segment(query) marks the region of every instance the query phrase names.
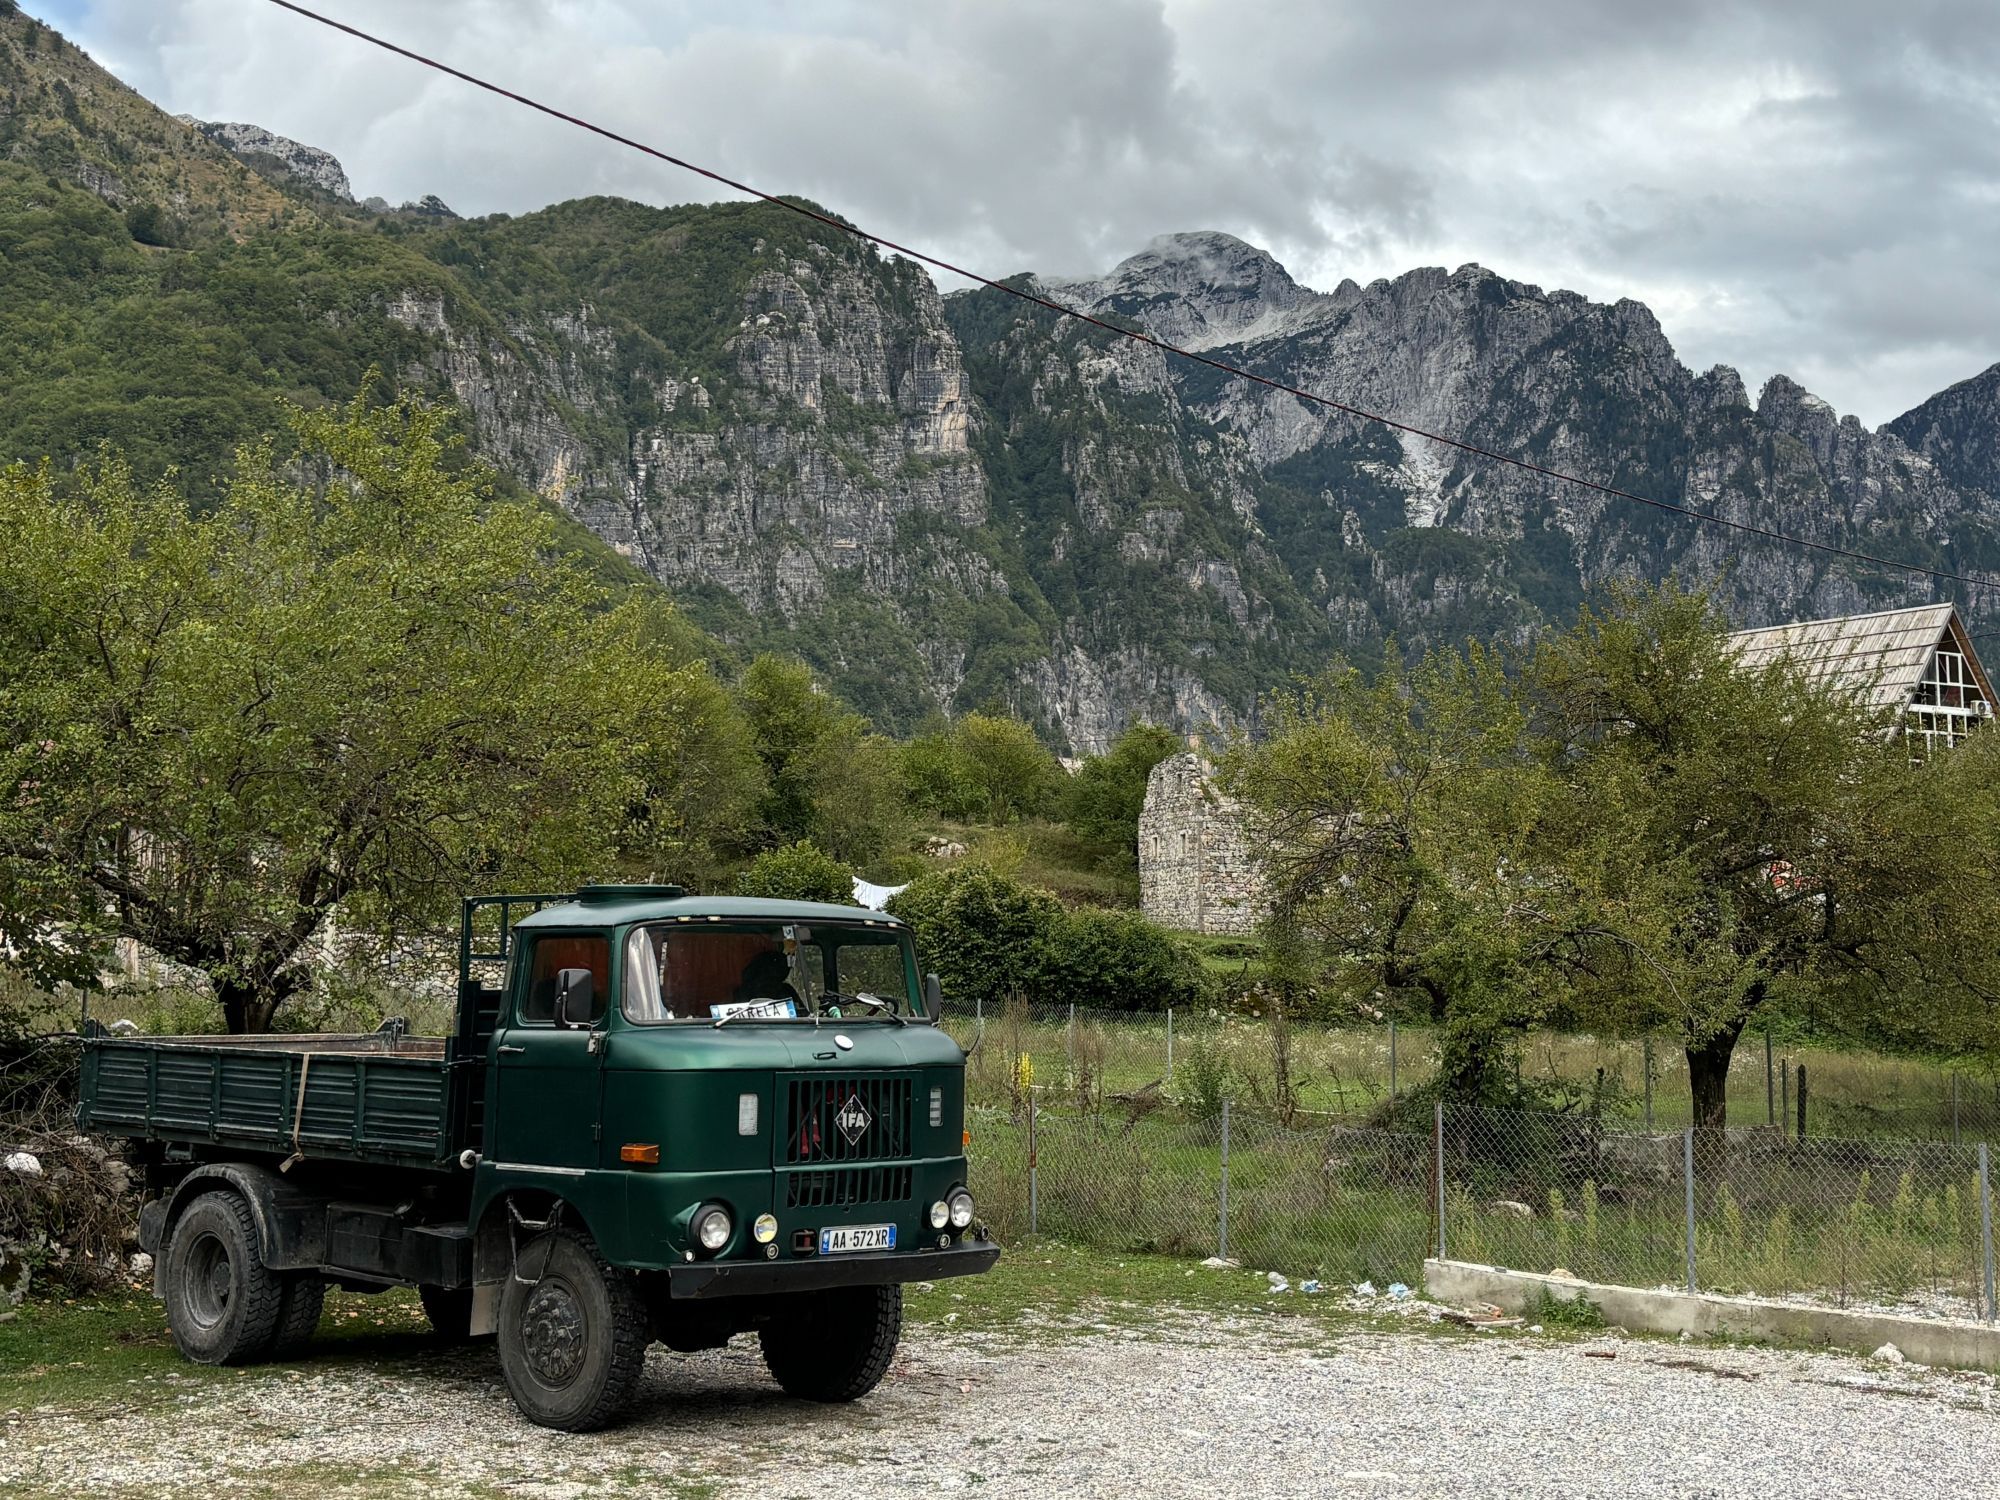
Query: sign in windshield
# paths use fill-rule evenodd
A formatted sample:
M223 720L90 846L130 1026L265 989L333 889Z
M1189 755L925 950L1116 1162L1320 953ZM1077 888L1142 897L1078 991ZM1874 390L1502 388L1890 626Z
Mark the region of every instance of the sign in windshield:
M623 1004L626 1019L646 1025L674 1021L742 1022L816 1018L852 1021L922 1015L912 949L905 929L862 923L717 923L694 919L635 927L626 941Z

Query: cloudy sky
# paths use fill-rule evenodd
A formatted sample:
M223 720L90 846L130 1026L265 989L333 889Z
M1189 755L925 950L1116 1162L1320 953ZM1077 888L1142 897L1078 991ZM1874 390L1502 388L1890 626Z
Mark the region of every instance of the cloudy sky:
M320 9L770 190L802 192L883 233L996 273L1100 271L1162 231L1221 228L1269 248L1308 285L1477 261L1509 277L1650 304L1689 365L1735 364L1754 388L1781 370L1872 425L2000 359L2000 7L1991 0L1666 0L1398 0L796 0L318 0ZM460 212L520 211L594 191L665 203L717 196L700 181L311 25L260 0L22 0L173 112L256 123L335 152L360 193L399 201L435 191Z

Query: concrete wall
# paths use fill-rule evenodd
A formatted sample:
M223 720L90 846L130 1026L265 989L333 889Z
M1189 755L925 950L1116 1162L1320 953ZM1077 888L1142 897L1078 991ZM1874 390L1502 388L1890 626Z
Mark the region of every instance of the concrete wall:
M1139 857L1142 911L1165 926L1202 933L1249 933L1261 915L1260 880L1235 808L1214 786L1206 763L1196 751L1186 751L1163 760L1150 774L1139 826Z
M1981 1370L2000 1370L2000 1329L1991 1323L1893 1316L1771 1300L1615 1286L1464 1262L1430 1259L1425 1264L1426 1289L1434 1299L1455 1305L1490 1304L1511 1313L1532 1314L1544 1293L1558 1301L1584 1300L1595 1306L1609 1325L1631 1331L1778 1341L1810 1347L1834 1347L1867 1354L1891 1343L1912 1363Z

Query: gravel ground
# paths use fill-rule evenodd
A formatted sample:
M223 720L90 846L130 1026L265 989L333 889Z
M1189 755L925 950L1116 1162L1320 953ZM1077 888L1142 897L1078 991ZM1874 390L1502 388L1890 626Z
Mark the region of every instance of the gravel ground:
M1991 1494L2000 1465L2000 1392L1992 1378L1824 1355L1672 1344L1606 1335L1583 1342L1498 1334L1441 1337L1431 1332L1187 1315L1139 1328L1096 1325L957 1339L935 1326L912 1332L885 1386L860 1406L829 1410L782 1397L750 1346L689 1358L653 1351L644 1405L626 1428L574 1438L521 1423L502 1393L490 1350L244 1374L131 1409L27 1410L0 1425L0 1493L30 1495L215 1493L804 1496L931 1496L968 1490L1042 1496L1476 1496L1871 1497Z

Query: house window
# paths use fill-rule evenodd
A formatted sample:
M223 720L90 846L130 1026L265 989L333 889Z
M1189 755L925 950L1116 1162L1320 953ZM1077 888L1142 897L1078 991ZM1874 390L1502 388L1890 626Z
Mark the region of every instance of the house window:
M1928 759L1932 753L1960 744L1992 712L1966 659L1953 640L1938 648L1911 701L1906 728L1913 760Z

